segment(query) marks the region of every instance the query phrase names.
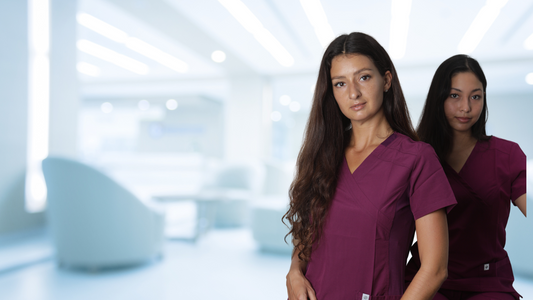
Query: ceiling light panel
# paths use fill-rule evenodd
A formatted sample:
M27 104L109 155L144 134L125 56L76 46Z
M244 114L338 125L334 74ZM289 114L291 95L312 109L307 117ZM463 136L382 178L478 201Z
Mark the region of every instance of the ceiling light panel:
M90 41L86 40L78 40L77 45L78 49L83 52L101 59L116 65L120 67L140 75L146 75L149 71L149 67L145 64L129 57L102 46Z
M84 62L78 62L77 65L77 69L80 73L94 77L96 77L100 76L101 70L100 72L100 68L92 64L91 64Z
M313 27L319 41L323 48L327 47L335 37L333 30L329 22L328 23L328 18L323 8L320 0L299 0L309 21Z
M260 44L284 67L291 67L294 63L294 58L270 31L264 27L260 20L256 16L241 0L219 0L219 3L223 5L229 12L247 31L251 33Z
M127 47L139 53L160 63L165 66L174 70L178 72L183 73L187 72L189 68L187 63L147 43L137 38L131 37L124 43Z
M394 59L400 59L404 57L406 51L409 28L410 15L412 0L392 0L391 9L390 34L389 43L389 55Z
M169 67L163 66L160 62L150 59L127 47L123 43L117 42L96 32L82 25L78 26L78 36L83 39L88 39L112 50L131 57L149 66L150 71L146 78L162 79L167 78L180 78L184 76L196 76L200 75L209 76L221 76L224 72L218 65L200 56L179 41L168 36L155 29L143 21L133 16L122 9L107 1L97 0L80 0L79 12L88 14L124 32L127 36L136 38L167 54L187 63L188 69L186 75ZM86 62L94 64L101 68L101 74L99 78L104 80L109 77L115 80L119 78L127 79L134 78L135 75L128 72L123 72L119 69L111 66L105 62L97 65L94 59ZM175 62L171 64L177 70L183 69L183 64ZM79 57L85 60L86 55L82 54ZM171 60L165 59L167 62ZM168 56L162 55L167 58Z
M110 39L120 43L124 43L129 37L127 33L99 19L93 16L86 13L77 13L77 22L81 25L94 31Z
M526 41L525 39L523 45L526 50L533 50L533 34L531 34L527 39L526 37Z
M137 38L128 36L128 34L121 30L91 15L84 13L79 13L77 16L77 20L79 24L105 36L117 42L125 44L129 48L151 59L156 61L165 66L178 72L183 73L187 72L188 68L187 63Z
M239 17L246 26L242 25L218 0L185 1L177 0L165 0L207 34L223 45L226 51L239 58L254 70L262 74L270 74L294 72L300 72L307 64L304 60L310 60L308 56L304 55L296 44L294 39L288 33L287 28L279 18L284 18L273 9L274 5L263 0L240 0L255 17ZM277 43L281 44L294 60L294 64L290 67L285 67L262 45L273 46ZM247 29L261 31L266 29L270 34L260 33L263 37L262 41ZM312 33L313 42L317 45L316 36ZM300 5L296 2L301 11L302 16L306 20ZM271 43L272 37L278 42ZM285 64L289 64L291 59L287 59ZM209 10L204 9L209 6Z
M474 19L458 45L458 51L462 53L469 54L473 52L481 41L487 32L499 15L502 8L507 4L508 0L487 0L486 3L480 10Z
M367 1L363 3L359 1L331 0L320 0L322 7L334 34L334 38L342 34L347 34L356 31L367 33L373 37L382 45L386 47L389 38L390 22L390 7L383 2L379 1ZM280 5L284 5L282 0L274 0L280 3ZM287 12L289 19L292 12ZM322 48L319 55L322 56ZM296 24L294 26L304 27Z

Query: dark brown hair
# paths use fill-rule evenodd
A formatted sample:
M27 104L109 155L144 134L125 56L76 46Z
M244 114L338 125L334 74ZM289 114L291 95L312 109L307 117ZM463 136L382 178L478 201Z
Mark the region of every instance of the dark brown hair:
M432 146L441 161L445 161L452 148L453 138L453 131L447 120L444 109L444 103L450 94L452 78L455 74L466 72L472 72L478 79L482 83L483 89L484 102L480 117L471 129L472 136L478 140L485 140L489 139L485 129L488 116L488 111L486 93L487 81L482 69L476 60L464 54L460 54L451 57L444 61L437 69L432 80L421 117L417 128L417 132L420 139Z
M308 261L314 244L319 242L331 201L336 191L338 171L344 158L344 152L351 139L352 130L344 130L351 124L349 119L343 115L334 97L330 71L333 58L339 55L348 54L360 54L366 56L374 63L382 77L388 70L392 75L391 88L384 95L382 106L386 119L393 130L408 136L414 140L418 140L415 132L412 126L405 100L395 68L389 56L382 46L372 37L363 33L355 32L348 35L342 35L336 38L326 49L321 62L310 114L307 124L303 143L297 159L297 170L289 191L290 200L290 208L283 218L289 222L294 245L299 247L299 258Z

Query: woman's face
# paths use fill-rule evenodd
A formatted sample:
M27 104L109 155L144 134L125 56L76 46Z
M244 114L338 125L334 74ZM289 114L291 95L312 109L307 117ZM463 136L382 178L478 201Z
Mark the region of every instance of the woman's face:
M381 76L378 70L374 64L367 56L358 54L348 54L346 55L339 55L333 58L330 73L332 79L333 93L336 100L343 114L348 118L353 121L362 123L373 118L378 112L382 112L382 106L384 91L389 90L392 76L388 70L385 74L385 76Z
M451 81L451 89L448 97L444 103L444 107L445 115L452 129L457 132L469 132L471 128L479 119L484 103L484 93L482 84L474 73L470 72L462 72L454 75Z

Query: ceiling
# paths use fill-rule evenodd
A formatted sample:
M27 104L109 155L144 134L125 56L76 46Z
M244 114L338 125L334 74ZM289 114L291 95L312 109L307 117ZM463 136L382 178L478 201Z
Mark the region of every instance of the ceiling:
M263 25L284 47L294 59L294 64L289 67L282 66L230 13L218 0L80 0L79 11L87 13L124 31L130 36L138 38L186 62L189 66L188 73L180 73L168 68L78 24L78 38L94 42L147 64L151 70L145 75L139 75L79 51L78 60L98 66L102 71L99 77L80 75L84 97L101 97L156 96L186 94L198 94L223 100L229 94L227 81L242 76L261 76L275 81L308 78L312 81L317 71L323 49L299 0L241 0ZM465 0L429 1L413 0L409 17L409 26L405 56L394 61L406 94L420 95L425 93L435 69L445 59L457 53L458 45L480 10L487 2L482 0ZM533 0L509 0L474 51L470 55L479 60L487 75L490 89L495 92L533 92L533 86L525 83L526 74L533 72L533 50L526 50L523 45L525 39L533 34ZM391 22L391 0L362 1L346 0L321 0L324 11L335 35L357 31L369 33L388 50ZM221 49L228 56L223 63L215 63L211 58L211 52Z

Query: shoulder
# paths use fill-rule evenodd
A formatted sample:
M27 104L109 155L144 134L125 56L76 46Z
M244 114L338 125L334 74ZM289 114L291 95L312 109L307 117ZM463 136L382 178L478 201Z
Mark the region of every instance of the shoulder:
M517 143L504 139L495 136L491 136L488 141L482 141L482 143L487 143L489 148L497 151L506 154L510 155L517 152L517 151L522 152L522 151Z
M400 152L411 155L418 156L430 154L435 154L434 149L428 144L424 142L420 141L415 141L408 137L400 133L394 133L397 137L395 141L393 141L397 143L391 143L391 148L393 148Z
M433 148L428 144L424 142L419 141L415 141L408 137L404 135L399 133L395 133L396 139L387 146L391 150L395 153L396 162L400 164L413 166L415 164L420 161L434 161L438 162L438 158Z

